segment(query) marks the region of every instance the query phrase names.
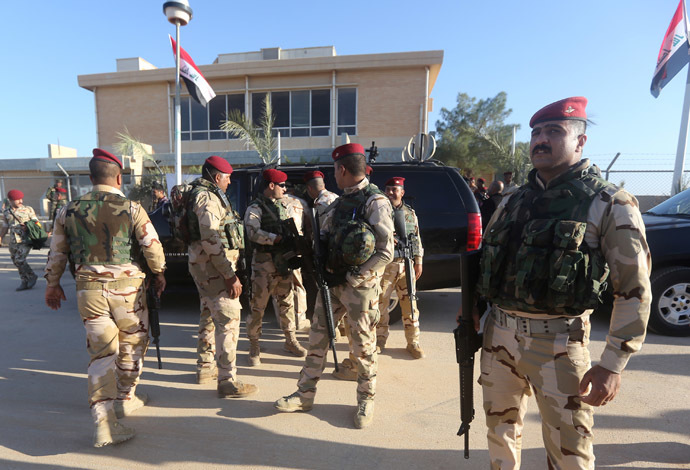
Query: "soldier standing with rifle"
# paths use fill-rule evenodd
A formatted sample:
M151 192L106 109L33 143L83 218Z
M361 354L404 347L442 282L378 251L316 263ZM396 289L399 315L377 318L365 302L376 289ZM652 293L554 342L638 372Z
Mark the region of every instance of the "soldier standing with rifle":
M60 283L68 259L74 263L78 308L86 330L87 348L91 358L88 368L88 382L89 402L95 426L93 445L99 447L118 443L132 438L136 431L120 424L118 419L131 414L145 405L149 399L146 394L135 392L143 366L143 358L147 348L149 323L145 293L144 272L140 263L140 252L153 275L156 292L159 297L166 285L164 276L165 260L160 240L145 210L138 203L128 200L120 190L122 182L122 163L117 157L106 151L96 148L89 165L93 190L75 201L70 202L57 216L45 273L47 284L44 302L55 311L66 298Z
M379 318L378 300L380 292L380 280L386 265L392 260L393 242L392 210L390 203L383 193L365 178L366 165L364 149L360 144L347 144L334 149L333 154L336 183L345 193L335 201L326 214L320 232L321 240L327 244L326 257L326 280L331 294L335 324L347 313L357 364L358 379L357 396L358 405L354 418L355 428L368 427L373 421L377 366L377 355L375 347L375 328ZM326 364L329 345L332 341L325 317L324 298L319 295L315 307L315 313L309 337L309 351L298 381L297 391L276 401L274 405L280 412L308 411L312 409L317 385Z
M406 350L415 359L424 358L424 353L419 343L420 332L419 325L419 312L417 307L416 290L416 282L422 274L423 249L420 235L418 219L414 210L408 205L403 202L405 177L393 177L386 182L385 192L392 204L395 232L394 260L386 267L382 280L379 303L381 307L381 319L377 327L377 351L384 351L389 333L389 316L388 307L392 293L396 291L401 309L405 335L407 342Z
M492 468L515 469L520 467L521 437L528 396L535 395L540 412L548 468L569 469L594 469L594 459L592 430L594 409L615 399L621 385L621 374L631 355L642 347L650 308L651 294L649 277L651 259L645 236L645 229L635 197L603 179L598 168L582 158L587 136L586 97L572 97L550 104L535 113L530 122L531 132L530 155L534 168L528 176L528 182L503 200L487 226L479 268L478 292L493 304L483 337L480 382L483 388L488 436L488 445ZM589 319L608 283L613 283L614 300L606 346L598 364L592 367L588 347L591 325ZM475 327L479 328L479 314L475 311Z
M303 233L304 225L303 206L297 199L285 198L287 174L275 169L268 169L263 172L263 192L247 207L244 220L248 236L254 247L252 263L252 282L251 315L248 321L247 332L250 341L249 366L256 366L261 363L259 341L262 331L262 319L270 297L275 296L279 309L280 325L286 337L284 349L295 356L304 357L307 352L296 339L296 328L293 287L292 282L292 270L301 267L293 263L298 260L295 243L285 224L288 219L293 219L298 229Z

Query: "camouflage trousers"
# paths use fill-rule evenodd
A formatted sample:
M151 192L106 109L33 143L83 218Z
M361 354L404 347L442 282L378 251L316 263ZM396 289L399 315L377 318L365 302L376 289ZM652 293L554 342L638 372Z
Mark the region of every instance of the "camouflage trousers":
M140 377L143 366L143 359L148 346L148 314L145 291L142 279L126 279L106 283L86 282L77 282L77 304L86 332L87 348L90 358L88 369L88 388L89 402L94 422L106 417L116 398L122 399L132 396Z
M218 382L226 380L237 381L236 352L239 338L241 314L241 306L239 298L231 299L225 285L224 279L209 261L205 263L197 262L191 262L187 265L194 280L200 296L200 317L197 346L197 368L212 367L214 359L218 369Z
M377 370L377 361L375 329L379 319L379 306L378 302L380 291L378 279L371 287L352 287L348 283L330 289L334 321L336 326L346 313L346 319L352 340L351 345L357 367L358 378L357 393L358 401L364 399L373 399L375 395ZM316 392L316 386L326 366L329 342L322 296L318 294L309 335L309 344L307 356L298 381L298 390L304 398L313 398Z
M38 278L28 263L27 258L31 250L31 246L27 244L11 243L9 245L9 251L13 264L17 267L20 277L23 282L30 282L28 281Z
M592 432L593 422L593 408L581 401L578 390L581 379L591 366L588 348L590 328L590 321L585 321L582 329L560 334L548 333L527 335L514 329L502 327L491 314L487 320L481 355L481 373L479 381L482 385L488 433L488 446L492 469L516 469L520 467L522 431L528 397L534 393L542 420L542 434L547 456L547 467L555 469L594 469L594 461Z
M292 272L294 299L294 306L296 323L298 327L302 327L306 323L307 301L307 293L304 284L301 269L297 269Z
M247 333L250 340L258 340L262 333L262 321L267 304L272 295L277 303L281 330L285 333L286 337L296 329L292 273L282 276L277 273L269 253L255 253L252 265L252 285L251 314L248 320Z
M52 222L54 222L55 218L57 214L57 213L67 204L63 202L59 203L55 203L51 202L50 204L49 202L49 213L51 221Z
M404 262L396 260L387 265L381 283L381 294L379 302L381 309L381 319L377 327L377 342L385 344L389 335L389 323L390 319L388 307L390 303L390 299L394 291L396 292L401 309L405 336L408 344L419 342L420 331L419 326L419 313L416 300L414 300L411 305L404 266Z

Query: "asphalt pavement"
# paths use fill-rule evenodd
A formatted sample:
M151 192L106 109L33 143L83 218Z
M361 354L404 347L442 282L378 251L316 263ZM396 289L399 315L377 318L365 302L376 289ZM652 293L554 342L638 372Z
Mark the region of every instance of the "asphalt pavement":
M475 385L477 415L470 432L470 460L462 458L463 439L456 436L459 425L458 373L451 330L461 297L460 289L447 289L420 293L422 345L428 357L413 361L406 352L402 324L393 324L388 348L380 355L374 425L361 431L352 426L356 403L355 382L343 382L332 377L332 357L318 389L314 409L308 413L282 414L273 409L273 401L296 390L296 382L303 360L282 352L283 337L274 318L267 316L262 341L262 365L253 369L246 366L248 345L243 320L238 357L240 379L259 385L259 393L245 400L217 399L215 384L199 386L195 382L195 357L198 299L193 293L164 296L161 313L163 370L156 369L155 349L149 349L139 389L150 394L150 405L122 421L138 431L134 439L119 445L96 449L91 446L92 424L87 402L86 366L88 362L83 325L76 310L74 283L68 273L62 278L67 300L59 311L50 311L43 302L45 280L41 278L33 290L14 292L20 281L5 246L0 249L0 345L0 469L246 469L351 469L355 468L400 469L488 469L488 457L480 387ZM617 399L596 412L594 434L598 469L660 468L669 469L690 468L690 338L670 338L650 333L642 351L634 356L623 375L622 389ZM523 469L546 469L539 416L532 399L523 434ZM597 359L603 350L608 318L593 319L592 357ZM30 262L39 272L45 264L46 249L31 254ZM336 349L341 360L347 356L347 343L341 340ZM306 347L306 333L297 335Z

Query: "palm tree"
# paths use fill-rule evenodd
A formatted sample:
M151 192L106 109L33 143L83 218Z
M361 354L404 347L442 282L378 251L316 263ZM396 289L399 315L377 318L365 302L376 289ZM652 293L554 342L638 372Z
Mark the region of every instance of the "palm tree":
M256 150L264 164L269 164L278 159L275 155L276 145L276 140L273 135L273 127L275 119L268 94L264 100L264 110L260 122L260 128L256 129L254 125L240 110L233 110L227 115L228 119L221 124L221 129L227 131L234 137L240 138L247 144Z

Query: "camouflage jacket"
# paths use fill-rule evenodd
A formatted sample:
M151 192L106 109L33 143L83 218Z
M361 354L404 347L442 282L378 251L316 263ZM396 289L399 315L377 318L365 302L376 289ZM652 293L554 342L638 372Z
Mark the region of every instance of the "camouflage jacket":
M414 264L422 265L424 252L421 239L418 219L414 210L408 205L403 202L393 210L403 210L405 214L405 223L408 234L408 237L413 234L413 242ZM402 263L405 260L397 255L401 254L395 249L394 253L396 257L393 261ZM394 241L397 245L397 236Z
M13 209L9 205L3 212L3 219L2 217L3 226L0 233L4 233L9 232L10 236L9 240L11 244L17 244L28 243L28 237L23 224L30 220L34 220L39 221L32 207L25 205L21 205L18 209Z
M325 189L323 189L315 199L313 205L316 212L316 216L320 218L319 219L320 225L323 221L323 216L332 203L338 198L338 195Z
M219 196L211 191L200 191L190 206L198 221L200 239L192 241L188 248L189 262L194 263L196 259L203 259L207 256L213 268L226 279L232 279L235 275L236 262L239 256L239 250L230 250L225 247L223 240L226 236L222 230L229 211L223 205Z
M248 207L245 213L244 220L245 226L249 240L254 243L261 245L272 245L279 234L262 229L261 223L264 209L256 199ZM282 198L271 201L278 206L280 211L284 211L285 219L293 218L300 234L304 234L305 223L304 212L306 203L296 197L287 194Z
M59 207L66 205L67 201L65 192L61 197L61 193L56 190L58 189L54 186L51 186L46 193L46 198L49 200L51 204L55 204Z
M645 236L645 228L636 198L628 192L613 185L609 185L597 195L591 203L586 216L587 222L584 240L591 249L601 251L610 269L609 282L613 284L614 297L613 310L605 349L601 357L600 365L609 370L619 373L623 370L631 354L639 350L644 340L650 310L651 292L649 277L651 270L651 257ZM486 234L490 231L494 223L500 218L508 203L514 194L504 198L488 224ZM535 314L511 310L505 310L512 314L525 317L542 319L553 318L553 315ZM589 160L585 159L568 171L583 171L590 167ZM539 177L533 177L534 183L546 188ZM593 310L587 310L581 315L589 315Z
M350 286L374 287L380 280L386 266L393 260L393 236L394 232L392 214L392 207L388 198L383 194L373 194L365 203L363 215L366 222L373 228L376 241L374 254L363 264L359 268L357 273L348 272L347 277ZM325 214L321 228L321 239L327 239L331 233L334 210L329 210ZM356 185L345 189L343 194L349 194L363 189L371 183L365 178Z
M130 206L134 237L140 248L147 265L153 273L162 273L165 269L165 260L162 246L155 230L145 210L137 203L130 200ZM45 270L45 276L48 286L57 286L64 271L70 255L70 243L69 236L65 229L67 210L61 210L55 220L49 254ZM75 281L97 281L104 282L115 280L133 278L142 278L146 277L138 260L131 260L131 263L117 264L101 264L95 265L79 264L75 265ZM93 192L108 192L124 197L121 191L108 185L94 185Z

